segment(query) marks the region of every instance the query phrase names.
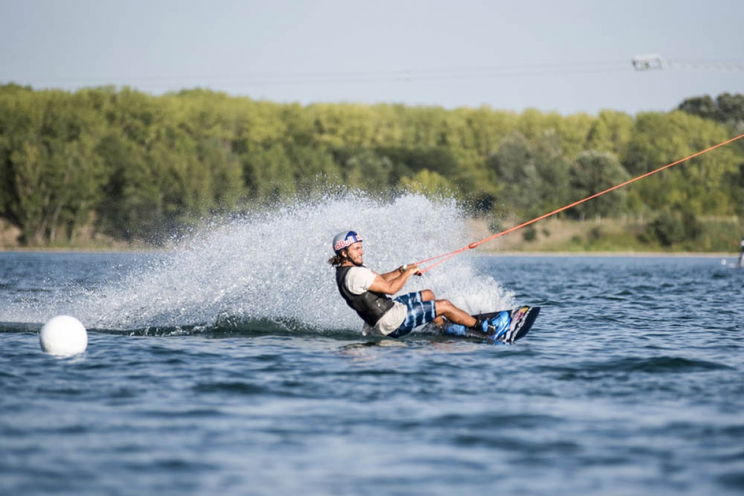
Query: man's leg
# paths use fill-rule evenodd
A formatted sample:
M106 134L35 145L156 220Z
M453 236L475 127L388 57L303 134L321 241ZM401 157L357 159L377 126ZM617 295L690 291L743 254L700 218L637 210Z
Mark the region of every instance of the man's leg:
M478 321L468 313L457 307L448 300L441 299L435 301L437 318L433 321L440 326L444 323L442 317L442 316L446 317L450 322L463 325L467 327L473 327ZM423 301L429 301L435 299L433 291L427 289L421 291L421 296Z
M472 328L478 323L477 319L473 317L463 310L457 307L448 300L435 300L435 296L433 292L427 289L416 293L410 293L394 299L408 306L408 314L404 322L399 329L389 336L394 337L399 337L406 334L411 331L413 327L424 324L431 321L432 317L435 324L444 325L443 317L447 318L450 322L462 325L468 328ZM468 329L474 333L472 337L478 337L489 336L486 332L475 329ZM433 309L427 310L427 306L415 301L430 303L433 299ZM428 317L425 315L430 312Z
M457 307L447 300L436 300L436 313L445 317L451 322L465 326L465 335L469 337L481 339L485 338L490 339L494 336L495 328L489 321L481 321L477 319L461 309Z
M445 323L441 317L445 317L451 322L462 325L466 327L466 335L476 338L492 337L492 333L493 327L489 325L489 331L482 329L476 328L476 325L481 323L477 319L461 309L457 307L448 300L435 300L435 309L436 317L433 322L441 326ZM429 301L435 298L434 293L430 290L424 290L420 292L422 301Z
M428 301L435 300L435 295L432 290L427 289L420 292L422 301ZM436 324L440 326L444 325L444 320L440 313L436 310L435 310L437 317L432 321Z
M454 305L448 300L436 300L436 315L446 317L451 322L463 325L470 328L475 326L478 320Z

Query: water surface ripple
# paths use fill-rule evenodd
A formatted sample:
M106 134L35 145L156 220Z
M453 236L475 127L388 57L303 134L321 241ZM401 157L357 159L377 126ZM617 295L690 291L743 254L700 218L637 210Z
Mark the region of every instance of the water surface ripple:
M185 495L469 494L576 495L592 494L731 495L744 493L744 352L742 293L744 271L730 270L711 258L471 257L472 271L499 282L517 301L544 307L532 333L511 347L415 335L402 341L367 341L345 322L339 328L267 315L234 323L173 321L148 333L113 326L89 333L89 350L79 358L59 359L40 353L35 327L47 309L76 308L84 292L108 285L122 273L147 264L153 254L0 254L0 355L0 493L10 495Z

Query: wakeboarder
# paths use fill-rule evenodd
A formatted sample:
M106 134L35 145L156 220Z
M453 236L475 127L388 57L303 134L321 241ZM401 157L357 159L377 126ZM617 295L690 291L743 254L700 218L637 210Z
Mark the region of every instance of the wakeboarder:
M416 327L432 322L442 325L445 317L448 321L467 327L472 333L472 337L490 337L496 330L488 320L479 320L445 299L436 299L434 292L429 289L405 294L391 299L390 297L401 290L412 275L420 275L418 266L414 264L407 264L387 273L379 274L366 267L363 262L364 252L362 238L356 231L345 231L338 234L333 238L332 245L335 255L328 261L336 270L336 280L339 291L344 300L359 316L364 322L364 334L376 333L388 337L398 338L407 335Z

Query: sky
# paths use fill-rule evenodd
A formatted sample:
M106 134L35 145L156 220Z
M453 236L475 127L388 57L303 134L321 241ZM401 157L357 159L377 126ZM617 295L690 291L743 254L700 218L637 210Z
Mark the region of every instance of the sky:
M455 108L484 106L518 112L529 108L568 114L613 109L630 113L671 110L687 97L744 92L744 0L628 0L609 2L598 0L515 1L441 0L214 0L208 1L176 0L0 0L0 82L72 90L105 85L128 86L154 94L199 87L262 100L308 104L320 102L397 103ZM647 55L660 56L661 69L634 70L632 58Z

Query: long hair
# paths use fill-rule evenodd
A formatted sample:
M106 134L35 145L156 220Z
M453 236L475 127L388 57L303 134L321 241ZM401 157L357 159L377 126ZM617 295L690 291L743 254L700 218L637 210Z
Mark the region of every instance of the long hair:
M328 263L334 267L337 267L341 265L345 260L345 258L340 254L342 253L338 253L329 259L328 258Z

